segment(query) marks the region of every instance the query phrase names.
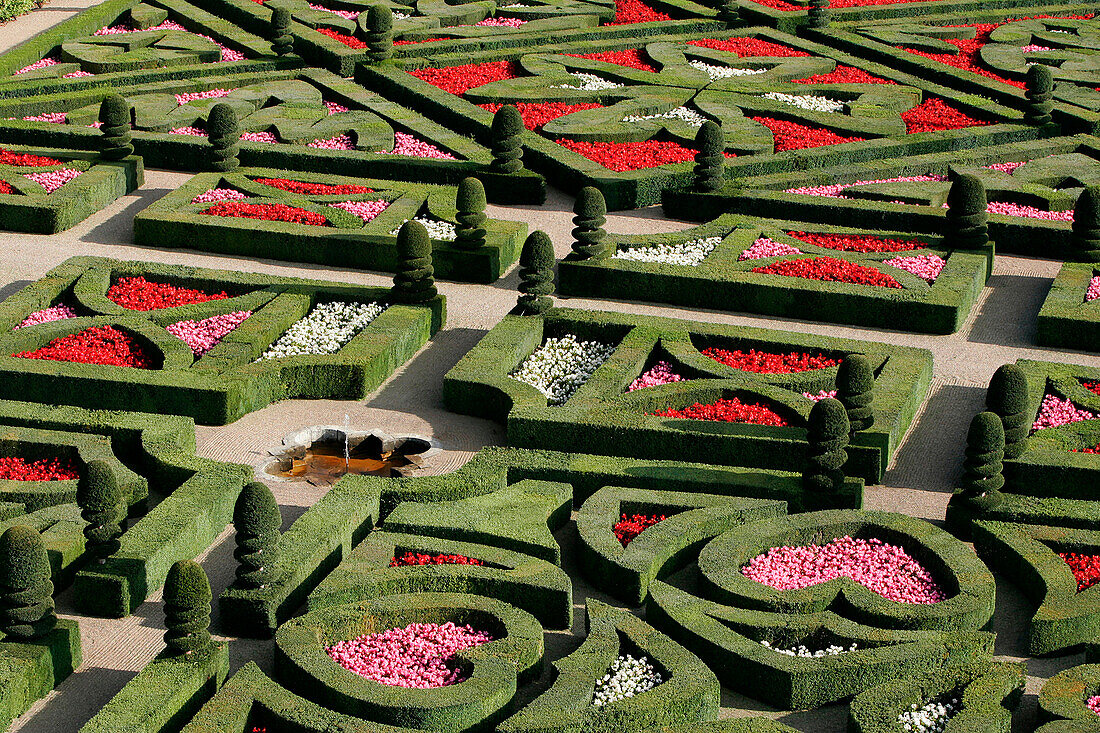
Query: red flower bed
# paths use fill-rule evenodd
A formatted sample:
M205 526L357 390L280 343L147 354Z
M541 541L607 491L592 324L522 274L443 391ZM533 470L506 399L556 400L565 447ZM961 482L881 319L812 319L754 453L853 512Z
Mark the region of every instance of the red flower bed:
M614 534L624 548L646 529L666 519L667 515L651 515L635 514L631 516L622 513L620 520L613 526Z
M912 134L933 131L967 128L992 124L991 122L975 119L947 104L940 98L933 97L927 100L920 105L902 113L901 117L905 121L908 133Z
M11 185L4 181L0 181L0 194L15 194L16 192L14 188Z
M879 84L896 84L896 82L875 76L855 67L839 64L832 72L816 75L803 79L793 81L800 84L822 84L853 83L866 84L870 83Z
M317 226L331 226L326 217L322 214L295 207L282 204L255 204L236 201L227 201L217 203L199 213L207 215L256 219L267 221L277 221Z
M793 373L825 368L839 364L840 360L828 358L822 354L811 355L806 353L793 352L785 354L780 354L751 350L747 352L739 350L732 351L716 348L709 348L700 352L705 356L735 369L764 374Z
M909 240L886 239L867 235L847 235L797 232L786 232L791 236L812 245L835 250L853 252L881 252L885 253L907 251L925 248L926 244L922 242Z
M592 142L558 139L557 143L613 171L623 172L694 160L696 151L672 141L663 141L651 140L640 142L615 143L609 142Z
M367 44L363 41L353 36L341 33L333 29L327 28L316 28L317 31L353 49L363 49L367 48Z
M1074 553L1058 553L1070 568L1077 582L1077 592L1080 592L1100 582L1100 555L1085 555Z
M40 459L29 462L20 457L0 457L0 479L23 481L50 481L71 480L79 478L79 472L71 460L59 458L48 458Z
M616 12L615 21L606 25L617 25L647 22L672 20L671 16L657 11L638 0L616 0Z
M225 291L213 295L200 290L176 286L166 283L149 282L143 277L137 277L121 277L107 292L108 299L117 304L130 310L145 311L224 299L229 297Z
M1091 391L1096 394L1100 395L1100 381L1083 381L1082 384L1085 388Z
M471 558L458 554L431 554L407 552L391 560L390 567L420 566L450 564L483 566L484 562L480 560Z
M1098 445L1089 448L1079 449L1072 449L1072 452L1079 452L1087 454L1100 454L1100 444L1096 444Z
M912 2L919 2L922 0L831 0L829 6L832 8L839 8L886 5L898 4ZM784 0L753 0L751 1L767 7L783 11L797 11L806 9L806 5L799 5L788 2Z
M686 42L691 45L734 53L741 57L809 57L809 53L780 44L755 38L740 37L720 40L716 39L701 39Z
M526 128L532 130L540 130L544 125L553 120L571 113L584 110L600 108L604 105L596 103L567 104L563 103L528 103L522 102L515 105L520 113ZM503 105L494 103L478 105L494 114Z
M764 274L772 274L817 280L839 282L893 288L903 287L894 278L873 268L825 256L813 258L778 261L766 266L754 267L752 272Z
M815 128L789 121L762 116L753 116L752 119L764 125L772 132L775 143L775 152L811 148L842 143L864 141L862 137L845 137L823 128Z
M0 164L15 166L44 167L62 164L63 161L47 157L32 154L18 153L0 148Z
M1016 81L1005 78L987 69L980 65L980 50L989 40L989 34L1001 24L969 24L978 31L974 39L944 38L938 39L956 46L959 50L958 54L944 53L934 53L901 47L905 51L963 70L968 71L1021 88L1025 86L1024 81Z
M148 369L153 368L153 362L140 343L125 332L110 326L89 328L77 333L55 339L48 344L34 351L15 353L14 357L62 361L89 364L118 366Z
M657 68L647 61L642 55L640 49L630 49L622 51L603 52L580 55L572 54L565 54L573 57L593 60L597 60L650 72L656 72Z
M651 414L658 416L727 422L782 426L790 425L786 419L764 404L760 403L744 403L735 397L727 399L723 398L709 404L696 403L688 408L663 410Z
M275 178L255 178L255 182L297 194L310 195L345 195L373 193L373 189L364 186L352 184L333 184L313 183Z
M519 66L513 61L499 61L439 68L428 68L409 70L410 74L452 94L461 95L470 89L495 81L516 78L519 74Z

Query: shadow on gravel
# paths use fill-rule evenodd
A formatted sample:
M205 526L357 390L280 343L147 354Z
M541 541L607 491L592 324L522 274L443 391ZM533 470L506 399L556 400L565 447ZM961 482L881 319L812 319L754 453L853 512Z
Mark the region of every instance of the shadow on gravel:
M416 412L423 409L438 409L442 407L442 380L446 373L485 335L486 331L467 328L445 329L437 333L422 351L395 373L393 377L365 402L366 407L404 412Z
M108 220L92 228L82 237L80 241L102 244L111 244L118 245L121 241L133 245L133 220L135 215L169 193L173 189L163 188L152 188L150 189L139 189L127 195L126 199L131 199L124 209L110 216Z
M991 290L979 309L968 338L970 342L1025 348L1039 349L1035 344L1037 315L1051 285L1051 278L1035 276L1015 275L993 275L987 283Z
M5 299L19 291L28 285L32 284L35 281L23 280L17 280L0 287L0 300Z

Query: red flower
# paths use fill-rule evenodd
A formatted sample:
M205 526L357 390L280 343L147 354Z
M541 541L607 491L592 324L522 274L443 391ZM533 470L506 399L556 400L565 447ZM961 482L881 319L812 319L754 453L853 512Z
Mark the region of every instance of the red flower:
M640 49L629 49L621 51L602 52L579 55L575 54L565 54L565 55L584 59L597 60L650 72L656 72L657 68L650 63L643 57Z
M794 232L786 232L791 236L809 244L830 249L852 252L899 252L925 248L927 244L917 241L880 238L868 235L849 235L818 233Z
M709 404L698 403L683 409L661 410L651 414L656 416L755 424L778 426L787 426L790 422L766 405L761 403L744 403L735 397L727 399L723 398Z
M557 143L613 171L623 172L694 160L696 152L675 142L651 140L640 142L615 143L611 142L592 142L558 139Z
M144 277L137 277L122 277L107 291L107 298L118 305L131 310L146 311L169 307L194 304L229 298L225 291L211 295L203 291L168 284L147 281Z
M826 84L849 83L867 84L871 83L878 84L896 84L896 82L875 76L855 67L838 64L834 70L826 74L819 74L804 79L794 80L794 83L805 84Z
M1100 395L1100 381L1083 381L1082 384L1085 388L1091 391L1096 394Z
M451 564L484 566L484 561L467 557L459 554L423 553L406 552L400 556L392 558L390 567L417 566Z
M271 221L277 221L317 226L331 226L326 217L321 214L296 207L280 204L255 204L236 201L219 202L199 213L203 214L227 217L237 217Z
M866 6L889 5L922 1L920 0L831 0L830 7L835 8L858 7ZM799 5L783 0L751 0L763 6L783 11L792 11L805 10L807 5Z
M971 117L945 103L942 99L933 96L920 105L902 113L902 117L906 124L908 133L912 134L924 132L966 128L991 124L991 122L979 120Z
M733 368L745 371L768 374L793 373L825 368L839 364L840 360L828 358L822 354L811 355L806 353L792 352L785 354L780 354L751 350L747 352L739 350L732 351L716 348L709 348L700 352L705 356Z
M455 38L439 37L431 38L413 40L396 40L392 43L395 45L406 45L424 43L447 40L456 40Z
M152 360L140 343L128 333L110 326L88 328L80 332L55 339L45 346L31 352L20 352L12 355L21 358L41 359L100 365L109 365L148 369L154 368Z
M11 185L4 181L0 180L0 194L16 194L16 191Z
M1072 452L1079 452L1089 454L1100 454L1100 444L1096 444L1098 445L1089 448L1079 449L1072 449L1071 453Z
M495 81L516 78L521 70L516 62L508 61L499 61L439 68L427 68L411 70L410 74L452 94L461 95L470 89Z
M666 519L667 515L651 515L635 514L631 516L622 513L620 520L613 527L614 534L624 548L646 529Z
M824 281L840 282L892 288L902 287L894 278L873 268L834 258L822 256L823 257L779 261L752 269L753 273L782 275Z
M317 31L353 49L363 49L367 48L367 44L363 41L353 36L341 33L333 29L327 28L316 28Z
M50 481L71 480L79 478L79 473L75 465L68 459L56 458L45 458L28 462L22 457L0 457L0 479L7 480L30 481Z
M23 153L18 153L0 148L0 164L4 165L38 167L44 167L62 164L63 161L43 156Z
M1080 592L1100 582L1100 555L1086 555L1074 553L1057 553L1070 568L1077 582L1077 592Z
M741 37L721 40L717 39L701 39L686 42L691 45L734 53L741 57L809 57L809 53L780 44L756 38Z
M844 137L827 129L811 127L790 121L761 116L753 116L752 119L766 126L773 134L776 152L852 142L863 141L861 137Z
M313 183L276 178L255 178L255 182L297 194L310 195L344 195L374 193L373 189L364 186L352 184L333 184Z
M515 105L520 113L526 128L532 130L539 130L550 121L577 111L600 108L604 105L596 103L567 104L563 103L526 103L522 102ZM494 114L498 109L504 105L493 103L478 105Z
M671 16L657 11L638 0L616 0L616 14L615 21L606 25L617 25L656 21L663 21L672 20Z

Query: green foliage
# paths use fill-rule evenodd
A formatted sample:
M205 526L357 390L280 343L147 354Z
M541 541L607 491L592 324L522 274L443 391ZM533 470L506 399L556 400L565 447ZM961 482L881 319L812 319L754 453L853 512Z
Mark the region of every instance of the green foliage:
M950 187L947 199L948 210L946 214L945 231L946 245L953 248L970 249L981 247L989 241L987 223L987 200L985 188L980 179L971 174L962 174L955 177Z
M120 94L111 94L103 99L99 113L99 120L101 124L100 153L103 158L109 160L118 160L133 154L133 149L130 126L131 120L130 104Z
M373 62L378 62L391 58L393 54L393 17L392 10L386 5L378 4L370 7L367 11L367 30L365 40L367 44L366 57Z
M168 654L177 655L205 651L210 644L211 637L209 632L211 593L209 582L204 569L192 560L180 560L173 565L169 571L164 584L164 606L166 631L164 636Z
M120 548L119 537L122 533L127 511L126 502L111 465L101 460L88 461L81 474L77 490L77 502L81 509L81 515L87 524L84 530L88 554L102 561Z
M718 189L724 184L725 146L724 133L720 124L711 120L707 120L701 125L695 139L695 146L698 151L695 156L694 179L695 190L702 192L710 192Z
M1100 262L1100 186L1087 186L1079 196L1075 205L1072 226L1071 245L1077 258L1092 262Z
M54 586L51 580L51 568L46 549L41 536L37 531L24 525L15 525L6 530L0 537L0 631L11 640L32 639L39 638L54 628L57 623L52 595Z
M432 245L427 229L420 222L409 220L402 225L397 236L398 267L393 279L392 297L397 303L411 304L424 303L436 297L437 291L434 282L434 270L432 266Z
M518 288L520 295L517 302L517 312L521 315L540 315L552 307L552 301L555 257L552 243L548 235L539 229L530 234L524 244L520 257L519 283Z
M845 481L843 469L848 457L845 449L849 442L850 425L844 405L837 399L827 398L817 402L810 412L808 422L808 435L809 447L806 467L803 472L804 483L807 491L819 493L823 492L832 493L838 491Z
M808 7L808 24L810 28L820 29L829 27L830 21L829 0L809 0Z
M868 429L874 424L874 394L875 380L873 368L867 357L861 354L848 354L842 361L838 369L836 384L837 388L837 398L844 406L847 412L851 434Z
M1031 426L1028 382L1025 372L1016 364L1005 364L998 368L991 379L986 395L986 409L1000 417L1003 429L1004 447L1004 459L1014 459L1020 457L1026 449Z
M291 33L291 14L288 8L281 6L276 6L272 12L270 23L270 29L272 49L277 56L286 56L293 52L294 37Z
M278 545L282 520L278 505L270 489L261 482L252 482L244 486L235 506L233 520L236 532L236 545L234 556L238 563L236 570L236 585L245 588L260 588L271 582L275 565L279 557Z
M1042 64L1030 64L1027 71L1025 92L1026 102L1024 112L1024 119L1028 124L1039 126L1051 123L1051 112L1053 108L1053 90L1054 84L1052 68Z
M26 13L35 8L36 4L34 0L0 0L0 23L8 21Z
M732 24L738 23L740 19L739 6L738 0L721 0L719 7L719 19L727 23Z
M210 165L212 170L219 172L226 172L234 170L239 166L239 158L241 131L239 127L237 112L229 103L216 103L210 110L208 120L208 137L210 145Z
M573 206L574 215L572 235L574 239L571 258L577 260L586 260L592 258L603 258L613 254L613 247L607 239L607 232L602 228L606 222L606 203L603 195L596 187L586 186L579 191Z
M523 153L521 135L525 130L521 114L514 105L505 104L494 115L491 127L491 139L490 144L492 155L491 169L496 173L511 174L517 173L523 169L522 157Z
M456 198L456 235L455 246L465 250L477 250L486 245L486 196L484 186L476 177L466 177L459 183Z
M1005 483L1002 471L1002 462L1004 455L1005 436L1000 417L992 412L982 412L973 418L968 432L962 482L962 499L972 508L977 511L983 511L994 508L1004 500L1000 490Z

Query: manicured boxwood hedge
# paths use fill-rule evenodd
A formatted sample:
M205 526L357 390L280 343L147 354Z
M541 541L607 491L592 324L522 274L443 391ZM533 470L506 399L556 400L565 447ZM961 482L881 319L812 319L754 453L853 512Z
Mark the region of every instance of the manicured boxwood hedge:
M83 316L20 329L0 336L0 396L101 409L123 409L186 415L206 424L225 424L281 398L361 398L372 391L422 346L444 324L446 299L441 295L422 305L391 305L334 355L300 356L254 362L288 327L307 314L317 304L330 301L389 302L389 289L216 270L78 256L66 261L0 305L0 331L10 329L33 311L61 302L72 304ZM52 340L96 326L114 325L135 335L145 348L163 362L160 369L99 366L9 356L41 347ZM105 297L116 278L140 275L151 280L233 294L227 299L142 312L126 310ZM254 314L196 361L189 346L163 329L168 324L244 310Z
M22 513L22 505L6 503L2 505L6 519L0 523L0 533L17 524L31 527L41 534L51 566L51 577L55 590L66 587L72 582L76 572L84 563L85 538L82 531L87 524L81 517L79 508L74 502L49 507L26 514Z
M1085 303L1085 297L1091 280L1099 274L1096 264L1087 263L1067 263L1055 278L1038 314L1036 340L1039 345L1066 349L1086 351L1100 351L1100 300Z
M836 366L795 374L761 375L735 370L701 355L698 350L711 346L745 350L822 352L840 359L847 353L865 353L875 368L874 426L856 434L848 451L847 474L877 483L929 388L932 356L925 350L777 331L605 312L555 308L540 316L506 316L444 378L444 402L453 411L506 422L509 444L520 447L570 451L580 445L594 453L640 457L673 456L683 459L799 472L805 467L805 419L814 402L801 395L835 387ZM507 376L547 338L566 335L618 344L615 352L562 407L548 407L545 395L533 387ZM793 428L656 417L646 413L665 408L679 408L737 395L765 400L792 415ZM669 360L689 380L623 393L627 386L658 359Z
M1084 664L1066 669L1051 678L1043 685L1038 697L1038 718L1040 722L1053 721L1039 729L1042 733L1094 733L1100 730L1100 717L1086 706L1086 700L1100 693L1100 664Z
M308 174L257 168L239 170L229 174L206 173L198 175L135 216L134 233L136 244L158 247L197 249L238 256L305 262L341 267L394 271L398 265L394 233L403 221L424 213L437 220L456 223L456 189L452 186L423 185L389 180L353 178L318 173ZM463 249L452 242L433 241L432 263L437 278L488 283L497 279L516 260L527 232L526 224L490 218L486 225L485 244L476 250ZM294 223L205 215L201 215L211 204L193 204L191 200L213 188L232 188L250 195L254 203L288 205L329 215L332 226L324 227ZM313 183L362 185L374 190L373 194L309 196L290 193L254 181L258 178L282 178ZM359 219L329 205L350 200L385 200L392 203L375 218L364 225Z
M34 702L48 694L81 665L82 653L79 625L76 621L60 619L52 630L35 640L7 641L0 634L0 669L4 670L0 681L0 728L7 730L13 721L29 709Z
M577 650L554 663L556 674L553 684L533 701L498 727L499 733L621 733L644 730L654 726L682 725L717 718L720 701L720 686L714 673L697 657L629 612L589 599L586 608L587 637ZM599 706L591 704L596 681L603 677L616 658L626 654L645 657L661 674L663 682L643 694Z
M992 272L993 245L974 251L944 249L942 238L888 231L817 225L726 214L701 226L671 234L609 235L609 252L668 245L717 236L724 238L698 266L630 261L613 257L563 260L558 269L558 291L564 295L648 301L669 304L928 333L954 333L962 325ZM841 259L883 271L902 285L901 289L753 273L753 269L782 259L777 257L738 261L738 257L760 237L792 245L807 254ZM914 252L862 255L813 246L788 235L790 231L815 233L872 235L885 238L921 241L927 248ZM948 260L944 269L932 285L910 273L881 263L886 259L912 254L935 254Z

